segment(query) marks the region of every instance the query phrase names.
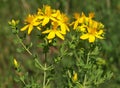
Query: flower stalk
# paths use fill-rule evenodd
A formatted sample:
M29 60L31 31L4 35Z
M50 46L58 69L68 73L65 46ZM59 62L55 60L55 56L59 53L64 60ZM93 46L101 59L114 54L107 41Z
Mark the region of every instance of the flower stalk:
M45 67L44 71L44 75L43 84L43 88L46 88L46 63L45 65L44 69Z

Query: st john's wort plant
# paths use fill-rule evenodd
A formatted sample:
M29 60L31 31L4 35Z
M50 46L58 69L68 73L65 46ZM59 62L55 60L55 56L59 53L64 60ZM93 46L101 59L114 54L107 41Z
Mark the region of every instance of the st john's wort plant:
M21 82L21 85L26 88L97 88L98 85L105 82L105 81L110 79L112 75L112 73L108 70L107 63L103 57L102 59L101 51L102 45L101 47L100 41L105 38L104 37L105 32L103 24L93 19L94 17L94 13L89 13L88 17L82 12L81 14L77 13L74 14L71 24L70 22L70 18L59 10L53 9L49 6L44 4L43 8L39 8L37 12L38 13L30 14L25 18L25 25L21 28L18 27L18 21L13 20L9 22L11 26L13 34L17 37L14 38L18 40L18 44L21 44L22 48L18 46L18 50L23 51L19 53L25 53L25 51L28 53L31 58L32 63L34 63L34 69L36 69L34 73L35 74L29 75L29 72L24 73L21 68L22 64L18 66L18 62L14 58L14 65L17 69L21 69L15 71L21 75L16 74L18 82L22 81ZM36 41L33 43L31 39L31 41L29 45L27 45L25 41L28 36L32 39L32 38ZM32 51L31 47L34 47L35 51L34 50ZM25 32L23 31L27 31L27 33Z

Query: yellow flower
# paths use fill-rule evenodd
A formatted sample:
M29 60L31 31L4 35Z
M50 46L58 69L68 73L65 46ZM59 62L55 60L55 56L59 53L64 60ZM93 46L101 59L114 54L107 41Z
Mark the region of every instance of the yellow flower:
M66 34L66 31L69 31L69 28L67 24L69 23L67 23L68 21L68 17L64 14L62 12L62 15L58 9L55 14L52 15L57 19L56 21L60 27L62 32L62 34Z
M74 15L75 21L71 24L75 24L74 25L73 29L76 29L77 28L79 24L83 24L85 20L85 16L86 17L83 12L81 15L79 13L75 13Z
M46 25L49 21L51 17L52 11L51 7L46 5L45 8L44 16L43 19L44 17L42 24L42 26Z
M42 19L42 26L44 26L51 20L55 21L56 19L52 16L53 12L56 12L52 9L51 8L49 5L45 5L43 8L44 10L43 14L40 9L38 12L38 14L41 14L37 17L40 19Z
M67 24L69 23L67 23L68 21L68 17L64 14L62 13L61 15L60 10L57 10L51 9L51 7L47 5L46 4L43 8L43 13L41 9L38 9L38 14L37 12L38 16L37 18L41 21L42 25L43 26L44 26L49 23L52 24L50 23L55 23L56 24L57 22L57 27L61 27L59 28L61 33L59 34L66 34L66 31L69 31L69 28ZM61 39L63 39L62 37Z
M14 57L14 61L13 62L16 69L17 67L18 69L19 65L16 59Z
M34 26L38 26L40 23L40 22L36 20L38 20L37 17L38 16L32 15L29 14L25 21L27 24L28 25L25 25L22 29L21 27L21 31L24 31L28 29L28 34L30 34L33 29ZM39 27L38 29L40 29Z
M69 27L67 26L67 22L68 18L63 14L62 13L60 21L58 21L58 23L60 26L61 30L63 34L66 34L66 31L69 31Z
M47 37L49 40L53 40L51 39L55 38L55 36L59 37L60 39L64 40L64 36L62 35L62 31L60 31L58 27L58 23L57 22L53 22L52 25L52 29L47 30L42 32L44 34L45 34L49 33Z
M76 72L75 72L72 78L73 82L76 82L78 80L78 76Z
M95 38L103 39L102 35L103 33L102 27L103 29L103 27L99 25L103 25L102 24L92 20L91 21L90 19L89 24L87 27L87 33L86 33L81 36L80 35L80 39L84 39L82 40L87 39L89 39L89 42L94 42L95 40Z

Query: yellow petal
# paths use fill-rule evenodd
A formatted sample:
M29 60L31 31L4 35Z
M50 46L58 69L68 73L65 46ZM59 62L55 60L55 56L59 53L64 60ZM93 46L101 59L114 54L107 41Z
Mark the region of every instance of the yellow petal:
M45 5L45 14L50 15L51 13L51 7L49 5Z
M99 23L99 28L104 28L104 25L101 23Z
M73 22L68 25L70 26L74 25L74 23L76 22Z
M93 28L97 28L98 27L98 23L95 21L93 21L91 25L93 25Z
M66 28L64 24L62 24L60 25L62 34L66 34Z
M36 28L39 30L41 30L41 28L39 27Z
M50 18L51 20L56 22L57 20L55 18L51 17Z
M105 39L101 36L97 35L95 36L100 39Z
M47 17L45 17L42 23L42 26L44 26L49 22L49 18Z
M68 26L66 24L65 26L67 31L69 32L70 30Z
M63 40L64 40L64 36L62 34L61 35L59 31L57 31L55 32L58 37Z
M28 26L30 25L27 25L25 26L19 30L24 31L28 28Z
M86 30L86 26L84 25L80 25L82 26L79 26L76 28L82 32L85 32Z
M37 14L40 15L44 13L42 11L39 7L38 9Z
M45 17L40 15L35 18L40 20L44 18Z
M98 34L101 35L103 32L103 30L99 30Z
M74 17L75 19L79 19L80 18L80 14L78 13L74 13Z
M84 35L80 36L80 39L84 39L82 40L87 39L89 38L89 34L82 34Z
M47 39L48 38L49 39L53 39L55 36L55 32L53 31L51 31L48 35Z
M96 15L94 14L96 13L92 12L90 14L89 12L89 17L92 18Z
M28 34L30 34L33 28L33 25L29 25Z
M84 17L80 17L82 18L79 18L78 22L81 23L85 22L84 21Z
M41 23L39 22L34 22L33 25L35 26L37 26Z
M95 36L91 35L89 35L89 42L94 42L95 40Z
M47 30L45 31L41 32L44 34L51 32L50 31L52 30Z
M78 25L78 21L75 21L75 23L73 29L76 29Z

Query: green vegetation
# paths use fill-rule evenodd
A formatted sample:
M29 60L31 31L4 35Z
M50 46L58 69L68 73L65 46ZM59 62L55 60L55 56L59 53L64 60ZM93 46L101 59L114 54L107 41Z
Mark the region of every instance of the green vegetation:
M23 72L27 72L30 73L29 76L33 75L37 70L38 73L38 69L35 69L34 64L28 54L29 53L19 53L24 50L23 49L19 49L16 47L21 47L21 45L19 45L17 40L14 40L15 36L11 33L11 29L9 25L8 26L8 22L12 19L20 20L20 22L18 26L22 27L23 25L23 19L30 13L34 14L37 10L40 6L40 8L47 4L51 6L52 8L59 9L70 17L72 17L73 13L76 12L85 12L85 14L92 12L96 13L95 14L95 19L101 22L105 25L105 40L101 41L102 48L100 53L102 57L106 60L108 69L113 72L113 74L112 78L99 86L99 88L119 88L120 84L120 69L119 71L120 65L120 34L119 36L120 30L120 18L119 20L120 12L120 1L118 0L58 0L9 0L0 0L0 88L20 88L23 86L18 83L17 85L17 79L15 79L15 75L16 73L13 64L13 58L15 57L21 66L23 70ZM31 36L31 39L28 35L27 40L28 44L30 39L31 41L32 39L33 45L37 39L33 37L33 34L35 34L35 30ZM65 67L68 62L70 66L71 65L72 59L69 61L64 61L64 65ZM34 81L32 77L30 77L31 81L30 83L34 83L38 79L35 80ZM62 86L63 79L61 79L61 84L59 83L56 85ZM51 52L53 52L57 53L56 49L53 48ZM33 46L32 51L36 51ZM60 75L56 74L57 77L59 78ZM42 51L38 50L36 50L40 52ZM43 53L39 53L41 54L37 56L39 56ZM63 69L61 69L57 70L59 71ZM48 62L52 62L51 60ZM24 74L27 76L28 74ZM59 64L58 67L59 68Z

